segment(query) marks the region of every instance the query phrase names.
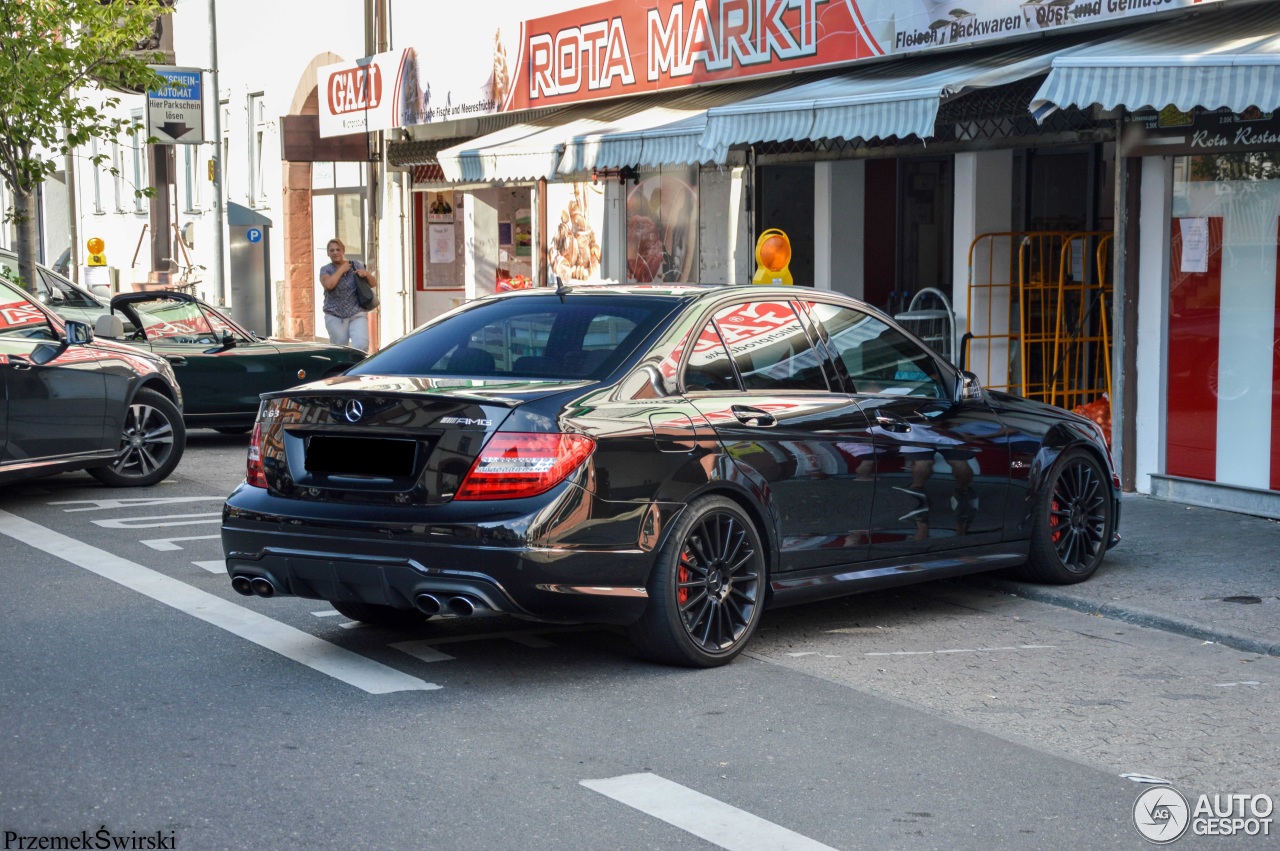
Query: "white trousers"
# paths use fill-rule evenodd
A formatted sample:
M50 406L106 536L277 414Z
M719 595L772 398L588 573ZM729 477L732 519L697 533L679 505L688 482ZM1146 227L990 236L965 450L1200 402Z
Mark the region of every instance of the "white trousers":
M324 314L325 324L331 343L337 345L348 345L366 352L369 352L369 337L368 314L363 311L349 318L341 318L328 313Z

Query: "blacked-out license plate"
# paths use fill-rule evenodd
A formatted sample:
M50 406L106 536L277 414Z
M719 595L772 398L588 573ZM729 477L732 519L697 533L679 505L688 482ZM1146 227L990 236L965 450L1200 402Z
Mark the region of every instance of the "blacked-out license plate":
M318 473L388 477L410 476L414 473L417 443L413 440L312 435L307 442L305 460L307 472Z

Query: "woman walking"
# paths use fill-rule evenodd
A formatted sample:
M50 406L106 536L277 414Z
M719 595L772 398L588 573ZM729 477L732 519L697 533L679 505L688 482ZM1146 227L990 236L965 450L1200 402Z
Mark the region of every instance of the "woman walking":
M324 290L323 307L326 328L331 342L336 345L348 345L369 352L368 312L361 307L357 297L356 277L363 279L372 287L377 287L376 277L359 261L345 259L345 245L336 238L327 242L327 253L331 262L320 269L319 280Z

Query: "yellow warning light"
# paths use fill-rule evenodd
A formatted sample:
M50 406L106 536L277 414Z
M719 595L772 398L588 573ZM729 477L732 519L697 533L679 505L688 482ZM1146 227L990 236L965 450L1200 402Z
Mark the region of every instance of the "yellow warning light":
M105 249L105 242L100 238L94 237L87 240L86 247L88 248L89 254L87 261L88 266L106 266Z
M760 284L793 285L794 281L788 267L792 254L791 244L786 234L781 229L771 228L761 233L757 241L755 252L758 266L753 278L753 283Z

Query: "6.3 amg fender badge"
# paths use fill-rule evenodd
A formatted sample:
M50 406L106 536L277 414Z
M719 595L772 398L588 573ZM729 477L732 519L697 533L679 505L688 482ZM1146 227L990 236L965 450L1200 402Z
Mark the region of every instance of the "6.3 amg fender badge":
M351 399L346 403L344 411L345 418L352 423L356 423L363 417L364 411L362 403L357 399Z

